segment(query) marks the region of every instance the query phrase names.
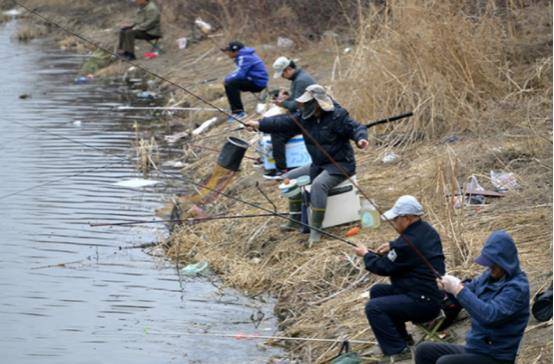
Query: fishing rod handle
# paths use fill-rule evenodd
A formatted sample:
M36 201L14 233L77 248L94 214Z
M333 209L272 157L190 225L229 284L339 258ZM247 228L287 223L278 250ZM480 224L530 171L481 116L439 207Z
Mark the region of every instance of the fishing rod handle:
M405 113L374 121L367 124L365 126L369 128L378 125L390 122L413 116L413 112L410 111Z

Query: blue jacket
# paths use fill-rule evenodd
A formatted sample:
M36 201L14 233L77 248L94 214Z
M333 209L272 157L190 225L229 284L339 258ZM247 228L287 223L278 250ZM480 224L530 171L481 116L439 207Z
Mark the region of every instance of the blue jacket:
M312 180L324 170L333 175L342 175L341 170L331 163L326 154L319 149L312 139L312 136L334 160L351 176L355 174L356 166L354 152L349 140L357 142L363 139L368 140L367 127L361 125L350 117L347 111L335 102L333 111L323 112L319 118L314 115L307 119L302 119L299 111L293 114L285 114L264 118L260 120L259 130L268 133L303 133L307 150L311 157L312 163L310 170L310 175ZM301 123L307 134L296 123Z
M389 276L393 287L409 296L415 299L423 299L429 301L438 306L444 297L444 293L440 291L436 283L436 276L401 236L390 243L390 249L388 255L382 256L369 252L364 257L365 268L376 275ZM429 262L438 273L443 275L445 271L444 257L441 240L437 231L425 221L420 220L413 223L402 233L419 251Z
M245 47L238 51L238 55L234 61L237 65L236 69L225 77L225 85L233 81L248 80L254 83L256 86L265 88L267 86L269 77L264 64L253 48Z
M481 254L502 268L507 273L504 277L496 282L490 278L490 269L477 278L466 284L456 298L471 316L471 328L466 337L466 350L471 353L475 353L487 355L499 360L513 361L515 358L529 318L529 305L530 295L528 281L526 275L520 268L517 249L510 235L504 231L494 231L485 243Z

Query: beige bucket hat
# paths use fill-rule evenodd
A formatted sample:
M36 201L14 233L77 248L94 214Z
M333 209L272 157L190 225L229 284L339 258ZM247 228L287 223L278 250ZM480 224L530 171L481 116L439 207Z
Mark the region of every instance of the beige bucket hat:
M307 87L305 92L299 97L295 100L299 103L305 103L315 99L321 108L325 111L333 111L334 107L333 102L331 98L327 93L324 87L318 84L314 84Z

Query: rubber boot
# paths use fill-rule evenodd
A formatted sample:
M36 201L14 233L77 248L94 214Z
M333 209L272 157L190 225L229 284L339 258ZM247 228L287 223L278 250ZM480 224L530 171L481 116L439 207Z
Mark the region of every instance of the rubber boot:
M286 224L282 224L280 227L282 231L294 231L298 230L300 226L299 222L301 222L301 211L302 201L300 196L293 198L289 198L289 217L295 221L288 220Z
M321 230L322 225L325 215L325 209L312 208L310 216L310 226ZM322 234L318 231L310 228L310 234L308 242L308 248L311 248L314 244L319 242Z

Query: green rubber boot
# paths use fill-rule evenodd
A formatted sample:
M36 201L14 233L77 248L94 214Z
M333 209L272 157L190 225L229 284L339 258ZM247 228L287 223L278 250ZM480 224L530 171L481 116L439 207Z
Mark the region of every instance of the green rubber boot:
M289 217L295 221L288 220L286 224L282 224L280 227L282 231L294 231L298 230L300 226L299 222L301 222L301 212L302 200L299 195L297 198L289 198Z
M312 208L310 219L310 226L314 227L321 230L322 225L325 215L325 209ZM310 228L310 234L308 242L308 248L311 248L314 244L319 242L322 234L318 231Z

